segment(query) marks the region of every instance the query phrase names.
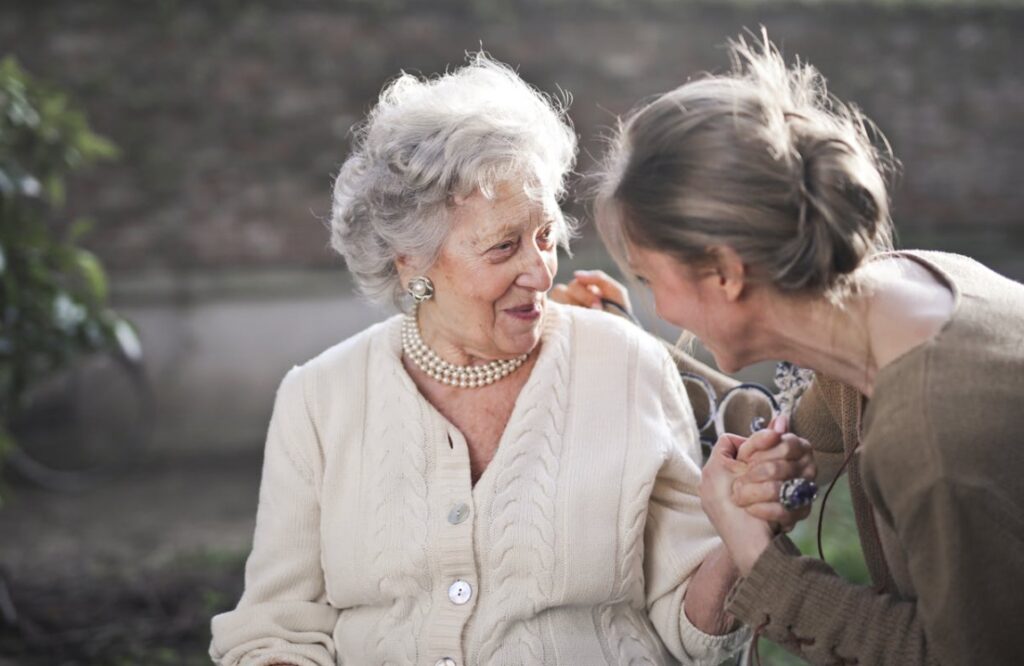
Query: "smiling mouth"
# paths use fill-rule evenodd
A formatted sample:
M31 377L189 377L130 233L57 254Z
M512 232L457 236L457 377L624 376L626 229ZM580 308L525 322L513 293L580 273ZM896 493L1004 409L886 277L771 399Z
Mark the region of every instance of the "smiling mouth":
M505 312L514 317L521 319L533 319L540 316L541 310L540 303L529 303L517 307L505 309Z

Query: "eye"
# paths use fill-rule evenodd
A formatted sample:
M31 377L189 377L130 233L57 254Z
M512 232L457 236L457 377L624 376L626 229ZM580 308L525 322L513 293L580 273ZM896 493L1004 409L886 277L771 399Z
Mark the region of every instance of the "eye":
M488 254L494 255L498 257L504 257L514 253L518 244L517 240L513 239L508 239L493 246L488 250Z
M646 287L650 287L650 283L648 279L640 275L634 275L634 279L640 284Z
M548 225L542 228L538 234L538 240L544 245L550 245L554 239L554 225Z

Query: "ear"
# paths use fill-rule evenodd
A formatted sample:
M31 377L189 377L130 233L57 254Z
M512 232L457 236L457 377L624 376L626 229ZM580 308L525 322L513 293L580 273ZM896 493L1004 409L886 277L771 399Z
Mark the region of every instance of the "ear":
M415 271L415 267L409 257L405 255L398 255L395 260L395 264L400 282L404 285L412 278Z
M726 298L730 302L736 302L743 296L746 285L746 269L744 263L738 253L730 246L720 245L711 249L714 259L713 265L716 272L719 286L721 287Z

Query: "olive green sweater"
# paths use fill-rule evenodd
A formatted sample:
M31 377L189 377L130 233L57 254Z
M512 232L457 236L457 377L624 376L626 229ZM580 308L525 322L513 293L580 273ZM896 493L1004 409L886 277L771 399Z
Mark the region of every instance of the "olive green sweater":
M856 449L848 468L859 535L875 588L847 583L822 561L802 555L785 536L779 536L732 591L728 610L813 664L1014 664L1024 659L1024 319L1024 287L964 257L936 252L903 252L944 279L955 292L954 313L939 334L881 369L870 403L849 386L820 377L800 402L793 420L793 431L811 441L823 476L835 474L845 454Z

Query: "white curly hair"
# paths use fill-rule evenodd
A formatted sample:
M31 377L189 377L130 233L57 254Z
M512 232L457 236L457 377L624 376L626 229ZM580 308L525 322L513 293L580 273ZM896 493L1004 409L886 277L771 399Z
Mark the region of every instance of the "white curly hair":
M425 270L435 261L449 230L448 212L454 197L467 196L476 191L492 198L498 183L519 182L530 197L554 206L565 194L567 176L575 163L577 139L566 113L570 97L563 93L556 97L544 94L524 82L514 70L483 53L469 55L469 64L434 78L423 78L404 73L385 87L366 120L354 130L353 148L335 180L330 226L332 247L344 258L360 292L373 302L403 305L404 288L399 282L396 261L399 256L408 257ZM565 248L575 229L574 220L559 215L558 241Z

